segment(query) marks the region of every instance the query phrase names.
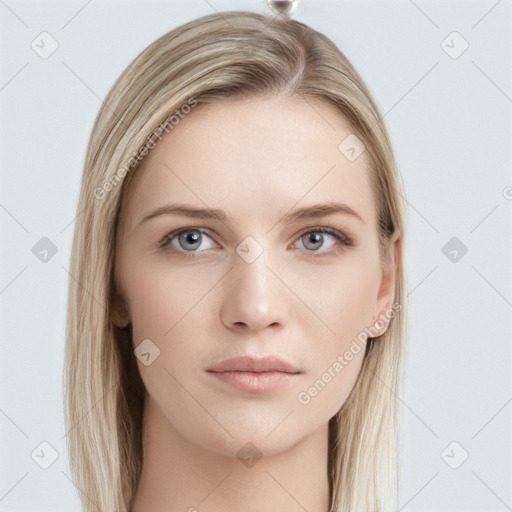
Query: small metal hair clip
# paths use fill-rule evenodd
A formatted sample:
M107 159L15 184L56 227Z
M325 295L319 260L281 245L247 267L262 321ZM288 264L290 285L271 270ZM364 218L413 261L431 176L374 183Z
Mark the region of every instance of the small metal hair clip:
M291 17L291 16L295 10L297 2L296 0L267 0L267 4L270 9L274 12L280 15L285 15L283 16Z

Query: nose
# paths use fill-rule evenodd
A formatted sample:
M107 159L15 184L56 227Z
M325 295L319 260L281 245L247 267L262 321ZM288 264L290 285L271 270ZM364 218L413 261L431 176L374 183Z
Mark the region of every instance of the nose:
M284 283L275 274L280 275L277 271L268 267L266 254L264 250L256 260L249 263L237 254L233 256L234 266L224 284L222 304L220 310L220 318L225 327L231 330L244 330L259 331L268 327L275 329L284 327L288 320L290 299L286 292Z

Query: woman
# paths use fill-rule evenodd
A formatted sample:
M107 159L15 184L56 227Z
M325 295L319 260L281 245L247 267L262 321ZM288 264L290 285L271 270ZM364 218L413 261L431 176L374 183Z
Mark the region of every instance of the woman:
M398 403L404 347L404 274L401 255L406 226L401 183L386 130L370 93L350 63L328 38L297 21L244 12L227 12L196 19L162 36L139 55L115 82L94 124L86 156L72 250L65 363L65 407L71 465L84 510L149 512L182 510L395 511L398 491Z

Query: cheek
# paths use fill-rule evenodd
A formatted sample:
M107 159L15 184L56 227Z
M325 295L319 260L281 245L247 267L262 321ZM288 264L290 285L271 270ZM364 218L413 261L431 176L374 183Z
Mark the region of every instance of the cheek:
M148 346L157 355L148 367L138 360L139 372L150 394L157 397L162 393L162 389L173 392L162 396L163 401L171 401L171 407L183 408L187 397L181 397L182 390L178 382L187 382L189 375L203 370L205 354L205 335L212 331L211 316L212 305L208 293L219 279L211 272L193 272L189 269L176 269L167 261L154 261L146 265L139 261L137 266L133 264L126 286L133 326L133 347L142 351L142 347Z
M158 345L167 343L172 337L177 326L189 323L189 316L200 304L201 300L219 279L211 272L192 272L188 269L179 269L163 257L162 260L147 262L134 262L127 270L126 289L134 330L134 343L145 338L152 338ZM194 324L194 329L200 329L198 325Z
M305 310L307 315L301 314L317 326L320 338L330 342L345 342L350 340L366 328L371 320L378 292L379 280L379 269L378 262L366 258L364 252L359 251L346 255L330 265L304 265L296 268L295 272L288 271L288 280L296 294L309 309L309 313L302 307L302 314ZM304 323L303 328L307 328Z
M354 386L360 371L364 356L364 344L355 344L347 351L341 350L331 358L329 362L320 368L316 372L312 371L309 375L309 380L298 393L296 398L302 413L312 418L319 417L327 421L335 415L346 401Z
M145 346L150 354L150 363L146 365L142 358L138 358L137 364L141 377L148 392L154 401L162 410L172 425L184 435L200 438L205 435L202 429L210 430L222 440L225 434L205 412L195 400L202 402L203 391L192 378L204 370L204 333L210 328L206 325L207 309L212 307L206 295L213 285L212 276L197 275L183 269L179 271L172 267L170 263L152 262L151 266L138 260L137 265L132 265L126 281L126 291L133 320L133 348Z
M297 403L309 417L320 417L326 420L335 415L347 399L354 386L361 369L366 347L366 329L370 320L376 292L375 275L369 270L356 265L338 270L337 279L324 279L321 291L316 294L315 313L323 322L326 327L319 330L324 335L308 336L309 341L314 341L314 346L309 346L311 366L296 397ZM308 329L304 323L301 330ZM312 332L310 327L308 332Z
M307 379L297 397L297 402L316 414L330 417L336 413L346 400L354 385L359 374L364 357L367 335L365 331L369 326L377 294L379 282L379 271L378 262L368 262L361 254L341 260L339 264L328 269L318 268L306 280L302 277L300 293L302 297L308 297L308 302L314 315L308 314L298 320L301 325L302 332L307 332L309 341L314 340L314 347L309 347L311 366ZM318 328L312 329L313 324Z

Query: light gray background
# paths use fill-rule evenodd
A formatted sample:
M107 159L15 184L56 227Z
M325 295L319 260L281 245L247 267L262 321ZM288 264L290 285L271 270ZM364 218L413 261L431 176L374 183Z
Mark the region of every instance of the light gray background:
M385 116L405 184L410 228L405 253L410 304L408 368L403 392L401 509L405 511L512 511L512 391L511 378L512 258L512 129L512 7L510 1L301 1L294 17L331 37L364 77ZM154 2L145 1L23 2L0 0L1 65L0 86L0 130L2 259L0 269L1 346L0 373L0 511L79 511L77 491L69 476L61 393L68 259L86 143L101 102L117 77L137 54L159 36L188 20L217 11L244 9L265 12L264 1L197 0ZM30 47L44 30L50 33L60 47L45 60ZM42 237L50 238L58 252L44 263L31 250ZM443 246L454 236L469 249L453 261L443 253ZM45 440L58 452L58 459L45 470L30 456L34 452L51 456ZM444 47L457 54L463 41L448 36L456 30L470 45L457 59L448 55ZM470 457L456 469L449 467L459 464L466 451Z

